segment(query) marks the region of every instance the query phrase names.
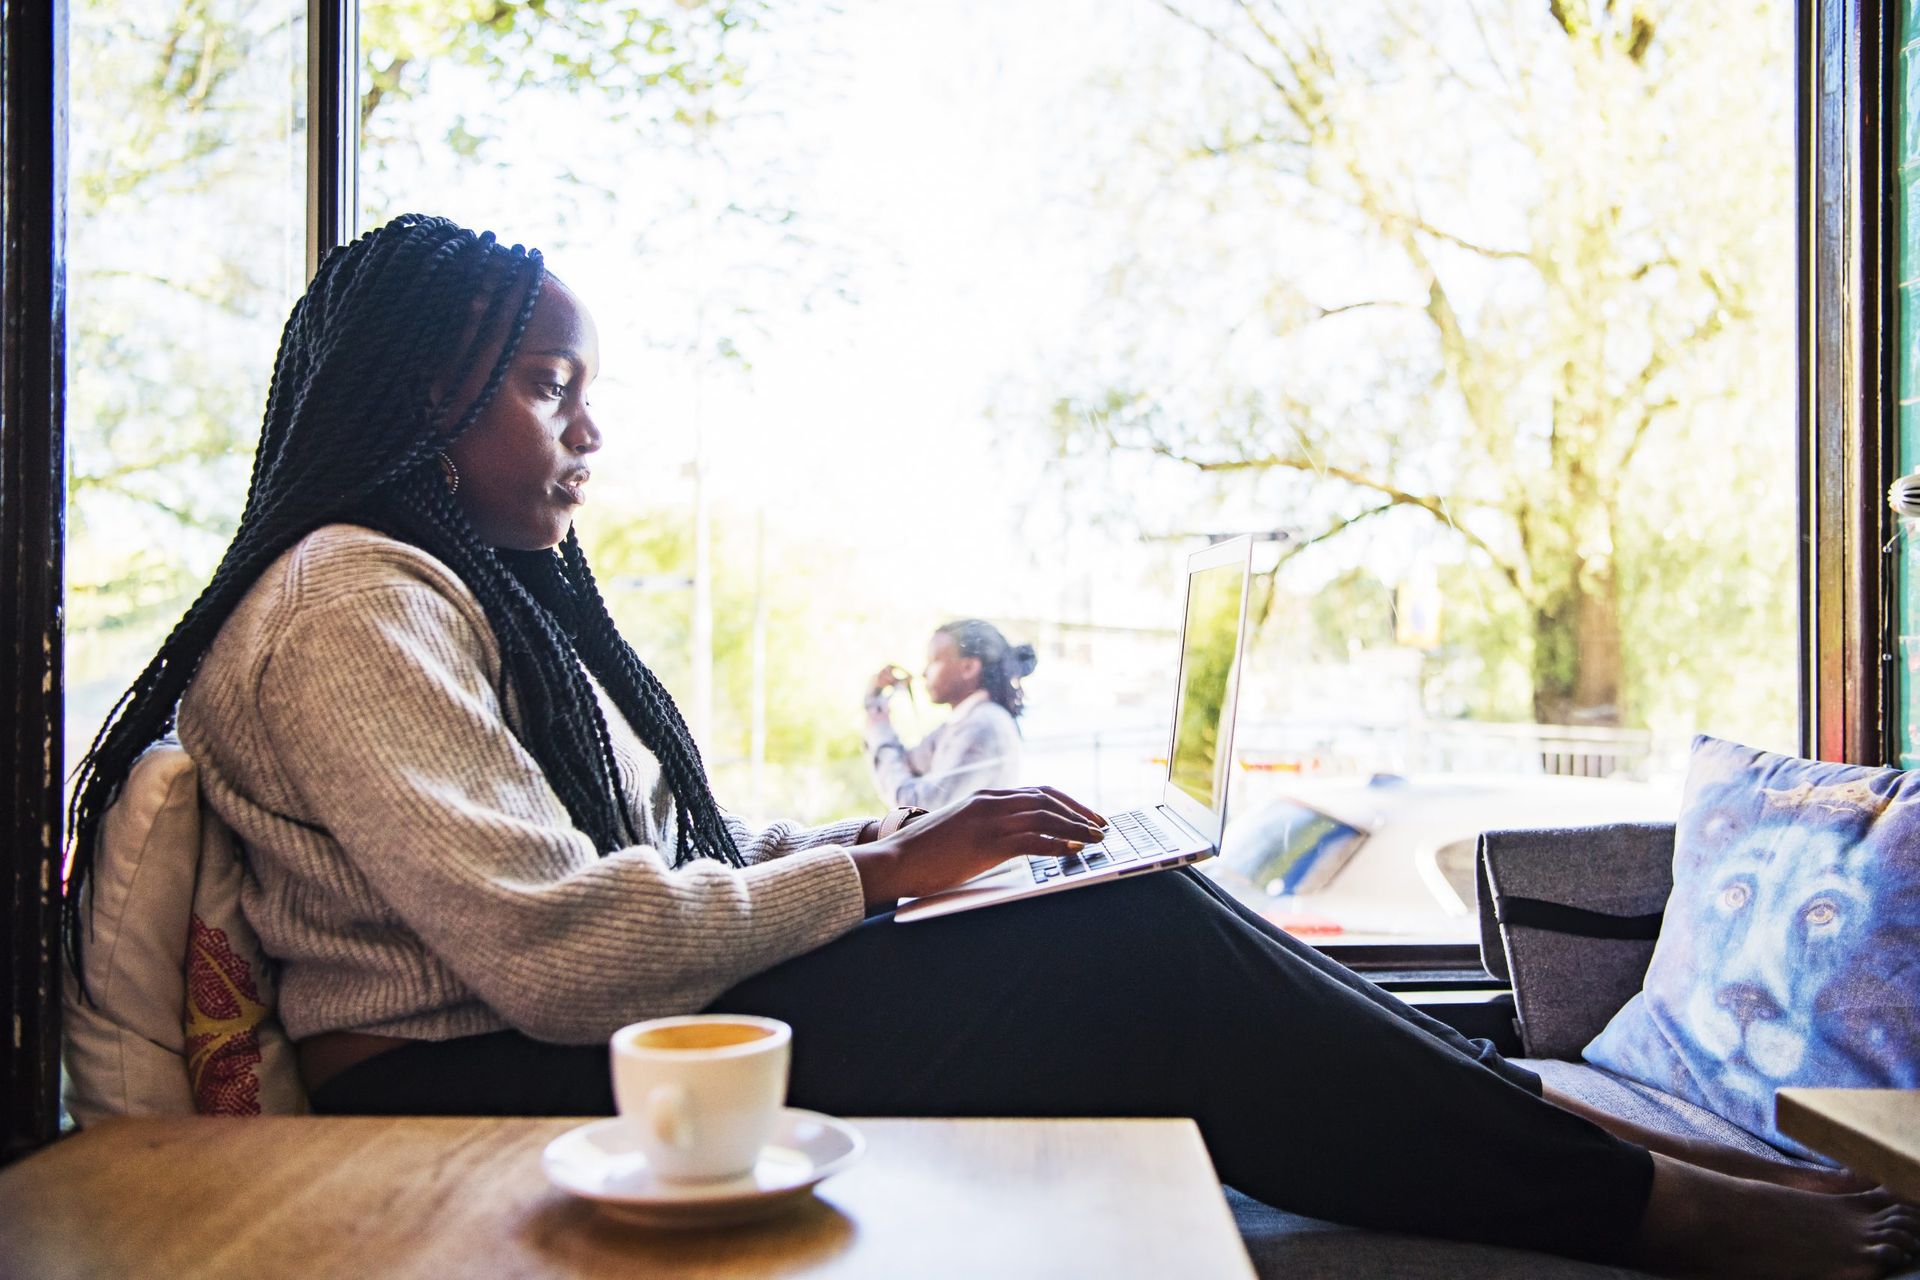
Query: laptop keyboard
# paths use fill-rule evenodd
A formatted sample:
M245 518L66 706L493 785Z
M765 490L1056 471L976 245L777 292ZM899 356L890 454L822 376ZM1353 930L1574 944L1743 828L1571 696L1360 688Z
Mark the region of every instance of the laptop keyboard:
M1176 852L1179 847L1143 809L1114 815L1102 841L1060 858L1030 855L1028 862L1036 884L1135 862L1161 854Z

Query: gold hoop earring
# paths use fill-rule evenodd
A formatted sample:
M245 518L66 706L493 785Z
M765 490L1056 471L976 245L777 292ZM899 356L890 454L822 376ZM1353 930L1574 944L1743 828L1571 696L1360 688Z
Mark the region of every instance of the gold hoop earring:
M450 496L457 493L460 483L460 477L459 472L450 458L444 451L438 451L436 455L442 472L445 485Z

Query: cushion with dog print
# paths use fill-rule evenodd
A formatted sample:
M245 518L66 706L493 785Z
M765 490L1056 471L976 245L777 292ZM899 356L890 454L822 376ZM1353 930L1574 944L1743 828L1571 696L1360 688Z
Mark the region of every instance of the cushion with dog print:
M1674 848L1674 885L1643 987L1583 1051L1589 1062L1698 1104L1787 1151L1813 1155L1774 1128L1774 1094L1782 1086L1920 1088L1920 773L1800 760L1702 736L1694 744Z

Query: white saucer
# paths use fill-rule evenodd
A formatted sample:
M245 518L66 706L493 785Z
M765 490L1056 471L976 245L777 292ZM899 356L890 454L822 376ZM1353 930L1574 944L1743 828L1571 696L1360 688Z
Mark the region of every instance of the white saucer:
M772 1215L805 1195L821 1181L851 1164L864 1151L864 1140L855 1128L841 1120L811 1111L783 1107L769 1144L750 1173L715 1182L665 1182L656 1177L623 1121L614 1116L574 1128L551 1141L543 1152L543 1168L550 1182L561 1189L599 1203L606 1211L624 1220L659 1227L693 1227L734 1224Z

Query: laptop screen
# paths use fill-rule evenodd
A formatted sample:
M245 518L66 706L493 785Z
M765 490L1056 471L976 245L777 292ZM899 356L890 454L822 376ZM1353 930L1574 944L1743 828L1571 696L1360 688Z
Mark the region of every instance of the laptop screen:
M1227 761L1218 758L1222 724L1239 637L1245 565L1238 563L1198 570L1189 575L1179 694L1175 719L1169 779L1180 791L1219 813L1227 780Z

